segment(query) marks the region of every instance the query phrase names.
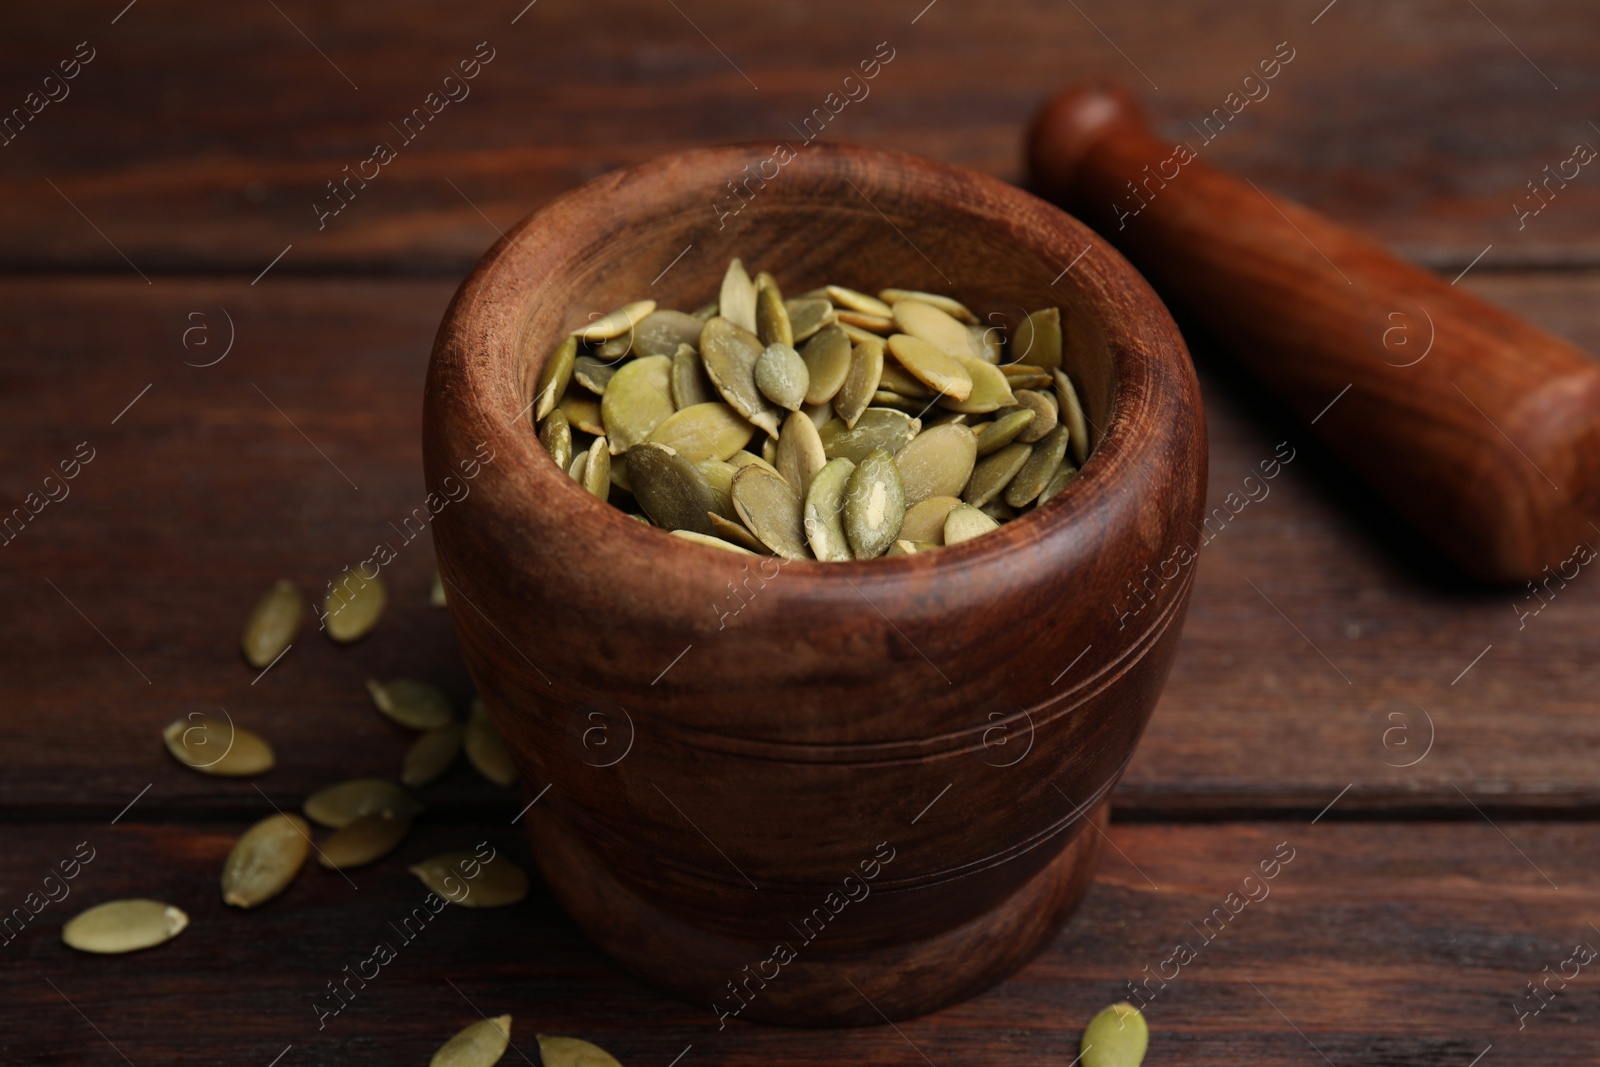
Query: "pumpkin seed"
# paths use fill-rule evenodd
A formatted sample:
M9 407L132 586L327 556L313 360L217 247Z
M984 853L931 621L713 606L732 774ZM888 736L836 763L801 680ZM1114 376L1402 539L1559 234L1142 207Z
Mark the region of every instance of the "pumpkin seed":
M732 498L737 515L754 536L776 554L791 559L803 559L809 556L803 521L803 504L794 487L781 476L759 466L751 465L740 469L732 482Z
M63 926L61 938L66 945L79 951L96 954L121 954L156 946L174 938L188 926L189 918L181 909L155 900L134 898L109 901L89 908L75 916Z
M1001 331L993 327L986 328L978 324L966 324L972 339L972 347L980 352L983 361L993 365L1002 362Z
M595 344L609 340L631 332L645 317L655 310L655 300L644 300L627 304L573 331L573 335L585 342Z
M719 310L719 303L715 300L696 309L692 314L693 317L703 324L711 318L717 315Z
M453 712L449 699L439 687L427 682L402 677L385 683L370 679L366 683L366 687L379 711L401 725L414 730L433 730L449 725L453 720Z
M912 555L940 547L940 545L931 542L902 539L897 539L890 547L885 554L886 558L908 555Z
M943 541L945 545L952 546L974 538L998 528L999 523L975 507L963 504L951 509L945 520Z
M602 415L601 401L591 396L579 393L569 392L560 400L559 408L567 418L571 427L586 433L598 436L606 433Z
M823 292L834 305L855 311L888 319L893 314L890 305L867 294L843 286L829 285L824 288Z
M733 408L760 428L775 436L778 432L778 421L775 409L760 391L754 377L755 367L764 350L755 334L720 316L708 321L702 332L700 350L703 363L713 385Z
M429 596L429 605L433 608L445 608L447 604L444 582L440 573L436 568L433 573Z
M805 362L794 348L782 343L774 343L763 350L755 365L754 376L757 387L765 397L780 408L796 412L804 401L809 387L809 374Z
M576 358L573 371L573 379L594 394L603 396L609 383L617 372L617 366L613 363L603 361L592 356L584 355Z
M557 407L546 419L539 435L540 441L560 469L564 470L571 464L573 443L570 423L565 412Z
M931 544L935 546L943 544L944 522L950 510L961 505L961 499L952 495L940 495L926 498L908 508L898 536L902 539Z
M453 765L461 750L463 738L463 729L460 724L453 723L442 728L425 732L413 743L405 756L400 780L404 785L415 788L429 784L439 778Z
M831 405L826 403L804 404L800 410L809 417L818 430L835 416Z
M727 404L719 402L708 402L682 408L659 423L647 438L648 442L667 445L696 464L707 459L725 460L745 446L753 435L754 427Z
M339 829L366 815L387 812L402 818L412 818L426 809L401 786L389 780L366 778L351 780L326 787L312 794L303 802L302 810L311 821L328 828Z
M465 749L469 760L477 771L494 784L506 787L517 781L517 770L510 754L480 699L475 699L465 733Z
M707 377L698 351L691 344L680 344L673 357L670 379L671 398L676 408L682 409L717 400L718 395Z
M303 865L310 847L309 826L298 816L276 812L252 826L238 839L226 860L221 877L222 896L226 904L242 908L251 908L270 900L288 887Z
M900 333L921 339L949 355L963 355L981 358L984 350L974 344L972 336L963 324L945 312L931 305L915 300L905 300L894 305L893 320Z
M1062 463L1068 447L1068 432L1066 427L1058 425L1034 445L1032 453L1011 481L1005 492L1004 501L1013 508L1021 508L1035 500L1042 492Z
M364 636L374 628L382 615L387 601L386 590L381 578L376 573L370 577L348 570L332 583L324 599L323 624L332 639L342 643L352 642Z
M527 875L521 868L502 856L496 855L487 861L482 861L477 853L462 850L441 853L409 868L429 889L450 902L469 907L498 907L519 903L526 895L529 884Z
M951 497L961 492L971 477L977 457L977 442L966 426L948 425L921 432L893 455L901 476L906 505L913 506L931 497Z
M257 602L247 617L241 640L241 644L247 663L259 670L268 666L289 647L297 635L305 612L305 601L297 587L289 580L279 579Z
M652 356L633 360L617 371L601 400L602 421L612 454L619 454L644 441L657 426L675 411L670 392L671 359L664 356Z
M854 311L841 310L835 313L838 322L848 324L873 333L886 336L895 330L895 319L888 317L875 315Z
M808 542L818 560L830 562L848 561L854 558L843 523L843 509L846 486L855 469L855 463L843 457L829 460L812 480L804 508L804 527Z
M1075 463L1081 466L1087 457L1089 443L1087 421L1077 392L1068 376L1057 368L1054 372L1055 395L1058 401L1061 417L1066 423L1071 439L1071 448Z
M978 456L986 456L1013 442L1020 432L1027 428L1033 421L1033 411L1026 409L1018 409L1004 414L989 423L981 424L977 431Z
M707 516L717 539L744 549L754 554L769 555L770 551L748 529L738 522L713 512ZM702 539L705 535L694 535L694 539ZM682 534L686 531L675 531Z
M1006 502L1003 497L997 497L979 509L982 513L998 523L1003 524L1012 520L1016 517L1017 511Z
M326 838L318 850L320 865L329 869L344 870L362 866L375 862L388 854L397 847L409 831L411 820L405 817L398 817L389 811L360 817Z
M808 493L812 480L828 459L818 431L811 419L803 413L794 412L786 420L777 447L774 465L779 473L803 500Z
M858 464L869 453L878 449L883 449L893 454L913 440L921 429L921 421L902 412L886 408L868 408L853 428L849 428L839 419L831 420L818 434L828 458L845 457Z
M975 466L971 478L962 495L964 503L975 508L983 506L1000 494L1031 455L1032 445L1017 443L1009 445L982 459Z
M778 473L774 466L761 457L745 450L741 450L729 459L729 463L737 469L753 464L761 466L773 473Z
M891 452L878 448L862 458L846 483L843 516L847 538L856 559L871 559L883 554L896 538L905 514L906 498L900 474Z
M1012 341L1012 362L1024 362L1050 370L1059 369L1062 363L1062 352L1063 344L1059 310L1053 307L1029 313L1019 324Z
M612 459L608 449L607 437L597 437L591 444L580 480L585 489L602 501L607 501L612 480Z
M720 316L753 335L757 331L755 287L740 260L735 257L728 267L722 283L719 302Z
M762 441L761 446L761 455L764 462L770 469L776 469L774 465L776 458L776 440L769 436Z
M595 355L608 364L615 364L632 351L633 341L633 333L625 332L601 343L595 348Z
M974 357L958 355L954 357L968 373L972 381L972 390L964 401L946 397L939 399L940 406L963 413L978 414L992 412L1015 403L1012 385L998 367Z
M731 495L732 480L738 468L731 463L712 459L693 464L711 489L716 501L710 513L729 520L734 514Z
M679 538L708 547L728 551L739 554L759 554L741 544L734 543L722 537L702 534L691 530L680 529L669 531L671 536ZM768 554L766 549L762 545L760 554ZM726 523L728 520L723 520L718 517L718 521Z
M931 406L928 400L922 399L916 399L881 389L873 394L872 403L873 407L882 407L891 408L912 415L919 415Z
M540 1049L540 1057L543 1067L621 1067L618 1061L603 1049L586 1041L568 1037L547 1036L542 1034L537 1036Z
M780 344L792 348L795 343L794 333L785 304L776 283L764 281L757 293L756 321L758 338L766 345Z
M880 291L879 298L891 306L899 302L910 300L917 301L934 307L964 323L978 323L977 317L961 303L948 296L912 290L892 288Z
M896 334L887 341L888 351L916 378L934 391L957 400L966 400L974 387L971 375L957 359L926 340L905 334Z
M1119 1002L1103 1010L1094 1017L1086 1028L1080 1043L1080 1059L1084 1067L1140 1067L1148 1046L1148 1029L1143 1016L1137 1009L1125 1002Z
M490 1067L500 1061L509 1045L512 1016L508 1015L482 1019L464 1028L438 1049L431 1059L429 1067Z
M588 453L586 451L576 455L568 470L569 477L582 485L588 464Z
M896 361L886 361L880 376L878 386L879 390L888 390L908 398L930 399L938 395L911 374Z
M1033 417L1029 425L1018 434L1017 440L1027 444L1041 439L1058 424L1058 404L1053 396L1034 390L1018 390L1015 395L1019 406L1030 411Z
M1078 473L1078 469L1064 462L1057 470L1038 497L1037 501L1038 505L1042 506L1074 480Z
M548 416L566 391L573 372L578 342L575 336L567 336L547 358L541 370L534 396L535 400L534 421L541 421Z
M806 404L822 404L834 399L846 382L853 366L852 349L849 337L841 327L831 324L819 330L799 351L806 367L808 383L804 399Z
M682 344L697 345L703 322L692 315L673 310L655 310L641 320L633 332L632 352L638 356L674 356Z
M833 401L835 413L852 429L869 405L872 396L877 390L884 364L885 342L874 335L867 334L866 338L853 346L847 375Z
M791 344L802 342L813 336L824 327L835 322L836 315L831 302L823 298L804 297L785 301L785 307L789 320L793 337Z
M252 776L270 771L275 764L274 752L269 744L258 735L233 724L207 719L178 719L163 729L163 738L168 751L183 765L209 775L229 777Z
M705 477L690 460L669 446L648 441L629 452L629 474L639 506L656 525L670 530L687 529L706 535L713 534L705 514L717 508L717 500Z

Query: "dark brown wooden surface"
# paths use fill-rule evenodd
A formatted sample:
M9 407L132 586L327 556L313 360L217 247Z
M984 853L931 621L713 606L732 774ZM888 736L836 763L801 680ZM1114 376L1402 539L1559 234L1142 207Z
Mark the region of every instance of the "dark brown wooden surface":
M536 893L512 913L459 912L321 1036L309 999L419 894L402 862L485 836L526 857L511 821L522 801L459 768L425 793L433 812L397 857L345 883L316 869L257 915L223 914L213 884L231 837L267 807L253 786L186 773L160 749L158 728L186 712L222 706L277 745L280 767L256 783L285 807L328 780L395 769L408 739L370 710L361 680L403 671L438 679L462 702L469 689L445 616L425 607L431 549L419 540L392 567L393 608L377 635L350 649L308 636L256 685L235 649L242 611L280 574L311 590L357 559L420 499L420 389L428 347L456 279L501 230L558 191L608 168L693 144L786 136L880 40L898 49L868 98L841 113L828 136L927 154L1015 180L1031 111L1066 80L1108 75L1139 91L1162 133L1180 137L1284 39L1297 59L1208 149L1211 161L1305 202L1452 277L1490 247L1461 285L1594 352L1600 239L1600 186L1588 167L1520 232L1511 205L1600 120L1593 14L1584 2L1384 4L1368 0L1180 4L793 5L752 16L747 4L539 1L512 25L522 3L330 8L295 3L232 9L144 0L18 7L0 32L0 107L10 109L85 38L97 57L0 157L0 504L12 508L85 439L97 457L0 557L0 850L0 905L13 908L80 839L102 850L65 901L0 953L0 1058L9 1063L123 1063L63 994L135 1062L281 1062L418 1062L475 1014L446 978L487 1011L513 1011L521 1050L534 1030L575 1031L637 1064L717 1062L1070 1063L1082 1023L1204 917L1280 839L1306 845L1276 887L1151 1006L1151 1063L1317 1063L1358 1064L1500 1062L1592 1062L1597 1046L1588 970L1520 1033L1511 1004L1593 932L1599 597L1587 572L1519 629L1515 593L1466 586L1194 335L1211 431L1211 499L1221 500L1286 439L1298 458L1205 549L1173 679L1117 795L1112 838L1151 882L1111 850L1081 914L1036 964L973 1003L901 1027L832 1034L731 1030L622 976ZM195 925L174 944L122 961L81 958L58 944L60 922L85 904L132 893L164 896L190 910ZM311 202L484 39L497 59L347 210L318 233Z

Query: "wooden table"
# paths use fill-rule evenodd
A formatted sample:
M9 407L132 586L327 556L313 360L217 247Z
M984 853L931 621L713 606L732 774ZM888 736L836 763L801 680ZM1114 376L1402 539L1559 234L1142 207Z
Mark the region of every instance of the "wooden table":
M632 1067L726 1063L1070 1064L1086 1019L1162 966L1180 940L1199 950L1149 1003L1150 1063L1414 1064L1593 1063L1600 978L1588 970L1529 995L1583 943L1598 944L1600 579L1586 573L1545 595L1466 586L1193 334L1209 405L1214 503L1286 440L1297 458L1205 548L1174 677L1119 791L1104 866L1080 913L1036 963L974 1002L899 1026L826 1033L729 1026L629 979L589 946L540 889L512 911L450 910L321 1030L312 1002L422 897L405 863L485 838L527 864L515 796L460 768L422 793L431 810L396 856L346 879L313 867L276 902L248 915L223 908L214 879L241 827L335 779L394 774L409 739L371 711L362 679L402 673L438 679L464 705L470 691L445 616L426 605L432 553L420 540L391 565L391 613L373 638L347 649L308 636L263 677L245 667L235 645L244 610L278 576L317 590L420 502L419 389L432 336L455 283L496 233L561 189L615 166L712 140L781 140L885 40L895 53L870 92L831 120L826 136L913 151L1016 179L1025 120L1063 79L1109 76L1142 90L1153 115L1174 136L1216 108L1256 62L1287 40L1296 57L1208 149L1216 161L1350 224L1592 350L1599 350L1600 177L1585 170L1519 224L1514 205L1581 140L1600 145L1599 24L1584 1L1387 4L1371 0L911 3L564 0L337 5L112 0L26 6L7 12L0 47L0 106L63 90L0 146L0 504L16 507L85 442L94 459L0 551L1 908L16 908L84 841L96 858L0 952L0 1061L7 1063L417 1063L480 1011L515 1015L513 1063L535 1058L534 1031L588 1036ZM257 782L210 779L175 766L157 736L169 720L220 706L272 739L280 766ZM171 945L122 959L80 956L59 943L60 923L88 903L148 895L185 907L193 925ZM313 206L484 40L493 60L322 230ZM1208 941L1201 924L1284 841L1296 856L1263 899ZM75 79L43 81L77 53Z

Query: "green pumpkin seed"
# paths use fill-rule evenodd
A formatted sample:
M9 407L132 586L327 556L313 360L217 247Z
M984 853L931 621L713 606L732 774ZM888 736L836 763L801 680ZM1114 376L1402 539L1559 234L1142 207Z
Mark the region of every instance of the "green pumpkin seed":
M690 460L669 446L647 441L629 452L629 473L639 505L653 523L668 530L687 529L710 536L712 531L705 514L717 509L717 500L705 477Z
M1062 363L1063 340L1059 309L1053 307L1032 312L1019 324L1012 340L1011 353L1013 363L1025 363L1041 367L1048 371L1059 369Z
M754 536L776 554L791 559L804 559L810 556L804 530L802 501L795 489L780 475L760 466L752 465L740 469L732 482L732 497L737 516Z
M764 350L755 334L720 316L709 320L702 331L700 348L702 360L709 378L722 397L739 413L760 428L775 436L778 432L777 409L769 403L756 384L755 367Z
M847 483L855 470L855 464L850 459L838 458L828 461L812 479L804 510L804 527L808 542L818 560L830 562L848 561L854 558L844 527L843 507Z
M663 420L647 438L648 442L667 445L696 464L707 459L724 460L744 448L754 434L754 427L727 404L719 402L709 402L683 408Z
M1038 497L1037 504L1042 506L1074 480L1078 473L1078 469L1064 462L1057 470Z
M226 860L221 878L222 897L226 904L242 908L251 908L270 900L288 887L303 865L310 848L309 828L301 817L276 812L252 826L238 839Z
M853 324L836 320L835 325L844 332L852 344L859 344L868 341L876 341L880 343L884 340L882 336L862 328Z
M831 404L823 403L814 405L810 404L803 405L800 411L812 421L815 428L819 429L833 418L834 414Z
M942 546L932 542L898 539L890 547L885 554L886 558L911 555L937 548Z
M752 334L757 331L755 286L739 259L734 258L728 267L722 283L719 303L720 316Z
M656 310L643 318L633 332L632 352L639 357L662 356L673 357L681 345L697 345L703 322L692 315L673 310Z
M610 483L624 492L631 493L631 483L627 475L627 453L609 457L610 475Z
M988 503L1001 493L1031 455L1032 445L1017 443L1005 447L978 461L962 495L964 503L978 509Z
M365 778L352 780L325 787L306 798L302 806L304 813L312 821L327 828L340 829L363 816L388 812L398 817L410 819L421 813L425 808L397 783L382 779Z
M754 371L756 385L763 395L774 404L789 411L797 411L804 401L809 384L809 374L804 361L796 350L785 344L770 344L758 358Z
M1030 426L1034 416L1032 410L1020 409L1003 414L991 422L979 425L977 441L979 457L986 456L1012 443L1018 434Z
M583 484L588 462L588 455L586 451L576 455L568 470L569 476L578 483Z
M1080 1043L1080 1060L1084 1067L1140 1067L1148 1046L1148 1029L1142 1014L1127 1002L1119 1002L1103 1010L1094 1017L1086 1028Z
M998 523L1003 524L1012 520L1016 517L1017 511L1008 504L1003 497L997 497L978 509L984 514Z
M607 438L603 436L591 443L584 468L580 473L580 480L585 489L603 502L607 500L612 481L612 458L609 452Z
M729 463L737 469L753 464L761 466L773 473L778 473L775 467L763 458L748 451L742 450L729 458Z
M930 399L938 395L911 374L896 361L886 361L881 372L878 387L880 391L888 390L907 398Z
M745 527L740 523L713 512L707 517L717 538L746 550L754 554L769 555L770 551Z
M359 572L346 571L331 583L324 600L323 625L332 639L342 643L352 642L364 636L374 628L382 616L387 600L386 590L381 577L375 574L368 578Z
M900 411L877 407L865 410L853 428L848 428L839 418L831 421L818 433L828 459L845 457L858 464L869 453L878 449L883 449L893 454L914 439L921 430L920 420Z
M931 544L935 546L942 545L945 519L952 509L961 505L961 500L954 495L942 495L927 498L908 508L898 536L902 539Z
M706 374L699 353L691 344L680 344L673 357L670 379L671 397L675 406L680 410L700 404L718 400L719 397Z
M583 432L597 436L604 435L606 431L602 415L601 401L591 396L579 393L568 392L560 401L558 406L568 420L571 427Z
M1003 355L1001 343L1001 331L994 327L986 328L978 324L967 324L967 329L972 338L971 345L981 353L981 360L995 366L1001 362Z
M934 391L959 401L967 399L972 391L973 383L971 375L957 359L926 340L905 334L897 334L889 338L887 345L888 350L908 372Z
M173 939L187 927L190 918L181 909L155 900L133 898L109 901L89 908L75 916L63 926L61 938L66 945L79 951L95 954L120 954L149 948Z
M502 1059L509 1044L512 1016L508 1014L492 1018L484 1018L462 1029L441 1047L431 1058L429 1067L491 1067Z
M719 304L716 300L697 308L691 315L698 321L703 324L711 318L717 315L719 310Z
M671 536L683 539L707 547L742 554L750 554L754 555L758 553L747 547L720 536L705 535L691 530L678 529L670 532ZM760 554L767 554L766 548L762 545ZM718 516L715 522L728 523Z
M559 408L551 412L545 421L539 435L541 443L559 468L565 471L572 461L573 442L570 423L565 412Z
M1071 381L1063 371L1056 369L1054 373L1054 386L1061 416L1069 430L1072 454L1077 465L1081 466L1087 458L1089 441L1087 421L1078 394Z
M586 1041L568 1037L547 1036L542 1034L537 1036L540 1049L540 1057L543 1067L621 1067L617 1060L604 1050Z
M835 312L830 301L823 298L802 297L785 301L785 307L793 336L792 344L797 344L810 338L823 328L835 322Z
M1015 403L1012 385L998 367L973 357L958 355L954 357L967 372L972 381L972 388L967 398L959 401L945 396L939 402L941 407L963 413L978 414L992 412Z
M433 573L429 596L429 606L433 608L445 608L447 604L444 582L440 573L436 568Z
M978 323L977 317L961 303L948 296L918 291L892 288L880 291L879 298L890 306L903 301L917 301L934 307L964 323Z
M769 437L762 441L761 448L761 455L763 460L768 467L772 469L776 469L774 465L776 458L776 439Z
M415 788L429 784L439 778L453 765L461 750L463 739L462 725L454 724L423 733L410 747L404 759L400 780L404 785Z
M803 500L816 474L829 460L815 424L807 415L796 411L786 419L781 436L777 444L774 467Z
M605 341L595 347L594 352L599 359L608 364L615 364L632 352L633 336L632 332L626 332L618 336Z
M618 370L616 363L603 361L592 356L584 355L576 358L573 371L573 379L594 394L603 396L609 383Z
M726 519L731 519L735 513L733 509L731 493L732 480L738 469L733 463L713 459L709 459L693 464L711 489L716 501L715 506L711 509L711 513Z
M453 711L447 695L438 686L419 680L403 678L383 683L370 679L366 683L366 687L379 711L401 725L414 730L433 730L449 725L453 720Z
M252 776L270 771L275 764L274 752L269 744L258 735L225 721L192 718L176 720L163 730L163 739L170 754L183 765L209 775L229 777Z
M288 648L297 635L305 612L305 600L296 586L288 580L279 579L257 602L247 617L240 644L248 663L258 670L269 666Z
M1020 508L1035 500L1042 492L1063 462L1068 446L1068 432L1066 427L1058 425L1034 445L1032 453L1011 481L1005 492L1004 501L1013 508Z
M598 344L631 332L647 316L655 309L655 300L644 300L627 304L573 331L573 335L586 343Z
M833 400L835 412L852 429L869 405L872 396L877 390L884 364L885 343L881 338L868 334L866 339L852 346L847 376Z
M483 862L478 854L461 850L441 853L409 868L429 889L452 903L468 907L499 907L517 903L525 898L529 884L526 872L503 856L495 855Z
M855 311L888 319L893 314L890 305L872 296L843 286L828 285L822 291L834 305Z
M998 528L1000 524L975 507L964 504L951 509L945 519L943 543L949 547L974 538Z
M1051 395L1033 390L1018 390L1015 395L1019 406L1031 412L1033 416L1028 427L1019 433L1017 439L1024 443L1030 443L1040 440L1056 426L1059 420L1057 400Z
M652 356L633 360L617 371L601 400L602 421L612 454L619 454L646 440L654 429L675 411L670 392L671 359L664 356Z
M890 408L911 415L919 415L931 406L926 399L915 399L886 390L879 390L873 394L872 406Z
M982 359L983 349L974 345L972 336L963 324L947 313L931 305L915 300L905 300L894 305L893 320L899 332L922 340L948 355L964 355Z
M510 754L480 699L475 699L465 733L465 750L469 760L477 771L494 784L506 787L513 785L517 779L517 770Z
M848 334L836 325L831 324L819 330L799 351L806 368L808 383L804 399L806 404L823 404L834 399L844 385L852 368L852 348Z
M534 392L535 402L534 421L539 422L547 417L567 390L574 368L578 342L576 337L568 336L549 355L541 369L537 386Z
M977 443L971 431L965 426L947 425L923 431L893 455L900 472L906 503L910 507L932 497L951 497L961 492L970 479L977 457Z
M336 870L347 870L373 863L392 852L409 832L411 820L407 817L398 817L389 811L360 817L326 838L318 849L320 866Z
M903 484L892 454L884 449L877 449L862 458L846 484L843 514L846 535L855 559L871 559L883 554L896 538L905 514L906 500Z
M835 313L838 323L847 324L878 335L887 336L895 331L895 320L890 317L874 315L855 311L841 310Z
M785 303L775 282L769 284L764 282L758 289L756 315L758 337L764 345L781 344L792 348L796 341Z

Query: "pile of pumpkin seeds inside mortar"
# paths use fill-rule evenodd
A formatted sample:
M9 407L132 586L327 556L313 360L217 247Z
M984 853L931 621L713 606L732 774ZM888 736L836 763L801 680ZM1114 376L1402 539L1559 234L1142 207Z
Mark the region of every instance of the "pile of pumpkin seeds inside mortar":
M1074 385L1062 368L1062 329L1058 308L1035 310L1006 339L951 296L888 288L873 296L834 284L787 300L770 273L751 278L738 258L727 268L717 300L692 313L658 308L650 299L627 304L572 332L545 361L533 395L533 419L541 442L557 464L591 493L680 538L733 551L836 562L909 554L970 540L1046 502L1073 479L1090 451L1087 423Z

